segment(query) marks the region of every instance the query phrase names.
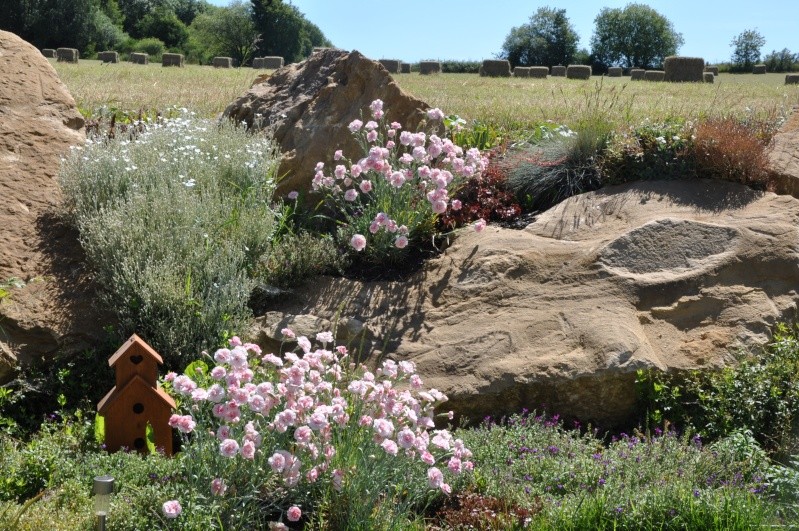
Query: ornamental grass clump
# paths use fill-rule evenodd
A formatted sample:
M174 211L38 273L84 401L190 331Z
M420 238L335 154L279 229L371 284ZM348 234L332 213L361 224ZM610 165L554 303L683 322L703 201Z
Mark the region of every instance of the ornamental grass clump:
M98 139L72 151L63 164L60 177L64 192L66 218L79 230L80 241L100 288L100 299L117 318L123 335L138 333L163 355L168 364L179 362L184 355L218 345L227 330L240 329L250 315L247 303L253 284L249 274L269 247L278 216L270 205L277 159L271 141L228 124L218 125L210 121L185 118L147 124L137 136L119 135L115 138Z
M243 344L234 336L229 347L215 351L211 368L203 360L191 364L183 375L170 374L165 378L179 403L180 414L173 415L169 423L184 435L183 451L187 477L197 491L216 501L220 521L233 528L262 528L263 519L296 521L303 517L311 528L349 529L378 521L401 520L414 510L422 510L433 496L452 492L448 477L473 469L470 450L447 430L434 429L434 408L447 400L445 395L434 389L425 390L412 362L385 360L376 372L350 364L346 347L333 347L333 333L323 332L315 335L320 348L313 349L311 340L283 328L284 339L297 343L298 349L281 357L262 353L257 345Z
M477 148L465 151L449 139L439 137L436 133L445 116L438 108L427 111L429 133L404 131L399 123L386 124L382 100L375 100L370 106L372 121L353 120L348 126L363 150L362 158L349 159L341 150L335 152L332 171L328 170L323 162L318 162L312 184L314 191L325 193L327 206L340 224L338 235L340 241L355 250L357 262L373 265L397 264L407 260L410 252L428 245L435 233L437 218L451 208L457 209L459 204L450 202L451 190L455 189L466 179L480 174L488 163Z

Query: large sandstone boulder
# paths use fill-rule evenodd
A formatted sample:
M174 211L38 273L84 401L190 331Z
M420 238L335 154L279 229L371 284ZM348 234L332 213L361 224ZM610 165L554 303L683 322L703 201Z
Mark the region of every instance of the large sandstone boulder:
M423 102L404 93L380 64L365 57L356 51L350 53L331 49L324 49L303 62L288 65L276 71L263 82L257 83L242 96L226 108L223 115L256 128L273 128L274 136L283 157L277 173L283 178L275 194L284 195L293 190L309 190L316 162L332 162L333 151L341 149L351 158L363 156L347 125L355 119L369 120L369 116L362 116L372 101L379 98L384 102L387 120L400 122L405 129L416 130L429 107Z
M334 322L345 317L357 319L375 335L353 342L384 356L415 361L427 384L449 394L451 408L473 420L529 408L578 417L607 427L630 420L635 408L635 370L650 368L665 370L715 367L731 361L730 349L765 342L775 321L793 317L799 295L799 199L757 192L739 184L718 181L638 182L572 197L541 215L534 223L519 231L488 226L482 233L465 230L445 253L405 282L358 282L341 278L316 281L277 308L286 323L301 313ZM263 333L279 329L274 313L264 318Z
M54 211L60 201L60 191L57 181L60 159L71 147L84 144L83 120L71 96L46 58L34 47L11 33L0 31L0 199L0 283L12 278L19 279L25 286L9 290L11 295L0 300L0 380L7 377L10 368L18 362L53 354L57 351L89 347L99 325L86 294L88 282L82 272L82 258L75 234L58 223Z
M777 193L788 194L799 198L799 108L797 106L779 132L774 137L768 151L768 161L772 179L771 188Z

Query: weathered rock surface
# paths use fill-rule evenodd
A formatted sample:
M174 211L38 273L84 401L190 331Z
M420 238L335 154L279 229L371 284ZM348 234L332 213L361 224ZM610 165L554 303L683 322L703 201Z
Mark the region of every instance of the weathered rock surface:
M772 183L771 187L776 193L792 195L799 198L799 106L793 112L781 129L774 137L768 152L769 169L772 175Z
M382 66L359 53L326 49L311 55L306 61L288 65L278 70L227 107L223 115L256 128L274 128L274 136L283 157L277 175L284 176L275 193L284 195L293 190L309 190L316 163L320 161L331 162L334 151L339 149L352 158L361 156L360 149L347 127L352 120L363 118L362 114L376 98L384 101L387 120L400 122L405 129L416 130L428 107L425 103L405 94Z
M573 197L544 213L522 231L490 227L481 233L463 232L446 252L405 282L357 282L339 278L313 282L277 308L283 317L308 314L332 321L343 316L356 318L376 335L364 345L384 356L415 361L427 384L449 394L451 408L472 419L546 406L547 410L609 425L629 420L635 406L635 370L649 368L665 370L711 367L731 361L730 349L765 342L775 321L793 316L799 296L799 199L757 192L739 184L715 181L639 182Z
M11 33L0 31L0 199L0 283L14 277L27 283L24 287L10 290L12 294L0 301L0 380L7 376L10 367L20 361L49 355L60 349L86 348L99 325L86 293L88 283L82 273L82 258L75 234L57 223L53 212L61 198L57 178L61 158L72 146L84 143L83 120L71 96L46 58L34 47Z

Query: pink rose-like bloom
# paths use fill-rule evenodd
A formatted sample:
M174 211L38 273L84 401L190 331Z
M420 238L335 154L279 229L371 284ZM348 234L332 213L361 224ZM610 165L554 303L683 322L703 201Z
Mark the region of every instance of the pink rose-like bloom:
M276 452L268 459L268 463L274 472L278 473L282 473L284 471L286 464L286 458L284 454L280 452Z
M433 202L432 207L434 213L439 214L443 214L445 211L446 213L447 205L446 201L440 200L436 200L438 201Z
M364 193L369 193L372 189L372 182L368 180L363 180L359 185L360 190Z
M287 513L287 517L289 521L295 522L299 521L302 515L301 509L297 506L293 506L288 509Z
M355 119L357 120L353 120L348 126L348 129L353 133L358 131L362 128L363 124L364 123L360 120Z
M393 424L389 420L383 419L375 419L373 422L373 427L375 431L380 437L387 438L393 434L394 428Z
M480 218L474 224L474 228L475 232L481 232L485 229L486 225L486 221L484 219Z
M362 167L358 164L355 164L351 166L350 171L351 175L356 178L361 175L362 171L363 171Z
M398 452L398 446L393 440L389 439L385 439L381 444L381 446L389 455L396 456Z
M170 372L166 374L164 378L164 381L169 382L171 382L176 378L177 374L178 373L172 372Z
M378 135L377 131L373 130L368 132L366 138L368 142L373 142L377 140Z
M442 120L444 117L444 113L438 108L432 108L434 109L429 109L427 112L428 119L433 120Z
M294 332L289 328L284 328L281 330L281 334L285 337L289 339L292 339L296 337Z
M326 332L321 332L317 333L316 338L316 340L324 344L327 343L332 343L334 339L333 336L332 332L328 331L324 331Z
M256 448L254 441L248 440L244 442L241 448L241 453L243 457L249 460L253 460L255 456L255 452Z
M403 145L407 146L411 144L414 138L414 135L408 131L403 131L400 135L400 143Z
M358 195L357 191L355 189L351 188L346 191L344 195L344 199L349 202L353 202L357 199Z
M210 374L213 379L219 380L224 378L227 374L227 372L225 368L221 366L216 366L211 370Z
M456 457L452 457L449 461L447 466L450 471L455 474L459 474L462 470L462 463L460 459Z
M384 103L381 99L376 99L370 103L370 110L373 112L380 110L383 110Z
M404 249L408 244L408 240L407 236L403 235L399 235L395 241L395 247L400 249Z
M355 234L351 239L350 244L355 250L359 252L363 250L366 246L366 239L363 235L359 234Z
M227 489L227 486L223 479L219 478L215 478L211 483L211 491L213 495L218 496L223 496Z
M405 428L399 432L397 436L397 440L400 446L405 449L409 449L413 447L416 439L414 432L407 428Z
M220 444L220 453L222 456L232 458L238 453L239 449L239 445L237 441L233 439L224 439Z
M301 443L305 443L306 444L310 442L312 437L312 431L310 427L306 426L301 426L295 430L294 435L295 440Z
M336 150L334 153L334 160L336 160L337 161L342 159L343 157L343 151L341 150Z
M435 467L431 467L428 471L427 475L428 477L428 483L431 488L438 488L442 485L443 481L443 473L439 469Z
M374 221L370 223L369 229L370 233L375 234L379 231L380 227L380 224L375 221Z
M386 144L386 148L389 149L394 149L394 148L396 145L394 141L388 141ZM389 132L391 132L390 130Z
M451 202L451 206L452 210L457 211L461 209L462 207L462 203L461 201L457 199L453 199Z
M404 176L401 172L397 171L392 173L390 178L390 182L392 186L396 188L400 188L404 184L406 180Z
M163 503L162 509L164 514L167 518L172 519L177 518L181 514L182 508L178 500L170 500Z
M305 352L309 352L311 348L311 344L309 340L304 336L301 336L301 337L297 339L298 346Z

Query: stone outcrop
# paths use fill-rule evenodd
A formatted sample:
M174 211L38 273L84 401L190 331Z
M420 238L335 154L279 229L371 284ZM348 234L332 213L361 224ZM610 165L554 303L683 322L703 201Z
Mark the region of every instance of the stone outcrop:
M799 200L720 181L637 182L572 197L544 213L523 231L488 227L481 233L465 230L440 257L427 263L423 270L404 282L358 282L342 278L317 280L283 303L265 321L264 329L275 331L280 324L307 314L330 321L356 318L369 332L350 345L363 352L374 352L373 358L413 359L426 383L450 395L448 407L473 420L519 411L523 407L578 417L608 427L630 420L635 408L635 370L653 368L664 370L710 368L732 362L731 349L766 342L774 322L793 317L799 297Z
M776 193L789 194L795 197L799 197L799 108L795 108L781 129L774 137L768 151L768 163L772 181L770 186Z
M0 31L0 199L0 283L16 277L24 286L9 289L10 295L0 300L0 380L5 378L16 363L51 355L60 350L88 348L91 344L92 334L100 326L86 293L88 283L82 269L83 260L75 233L56 222L55 210L61 199L57 178L61 158L71 147L84 144L83 120L71 96L46 58L34 47L11 33Z
M384 68L355 51L350 53L331 49L325 49L311 55L306 61L285 66L254 86L225 109L224 116L257 128L271 128L282 155L278 173L282 178L276 193L281 196L293 190L309 190L316 163L320 161L331 162L334 151L340 149L353 158L361 156L360 149L347 127L351 121L362 118L370 103L377 98L383 100L387 120L400 122L405 129L416 130L428 108L424 102L404 94Z

